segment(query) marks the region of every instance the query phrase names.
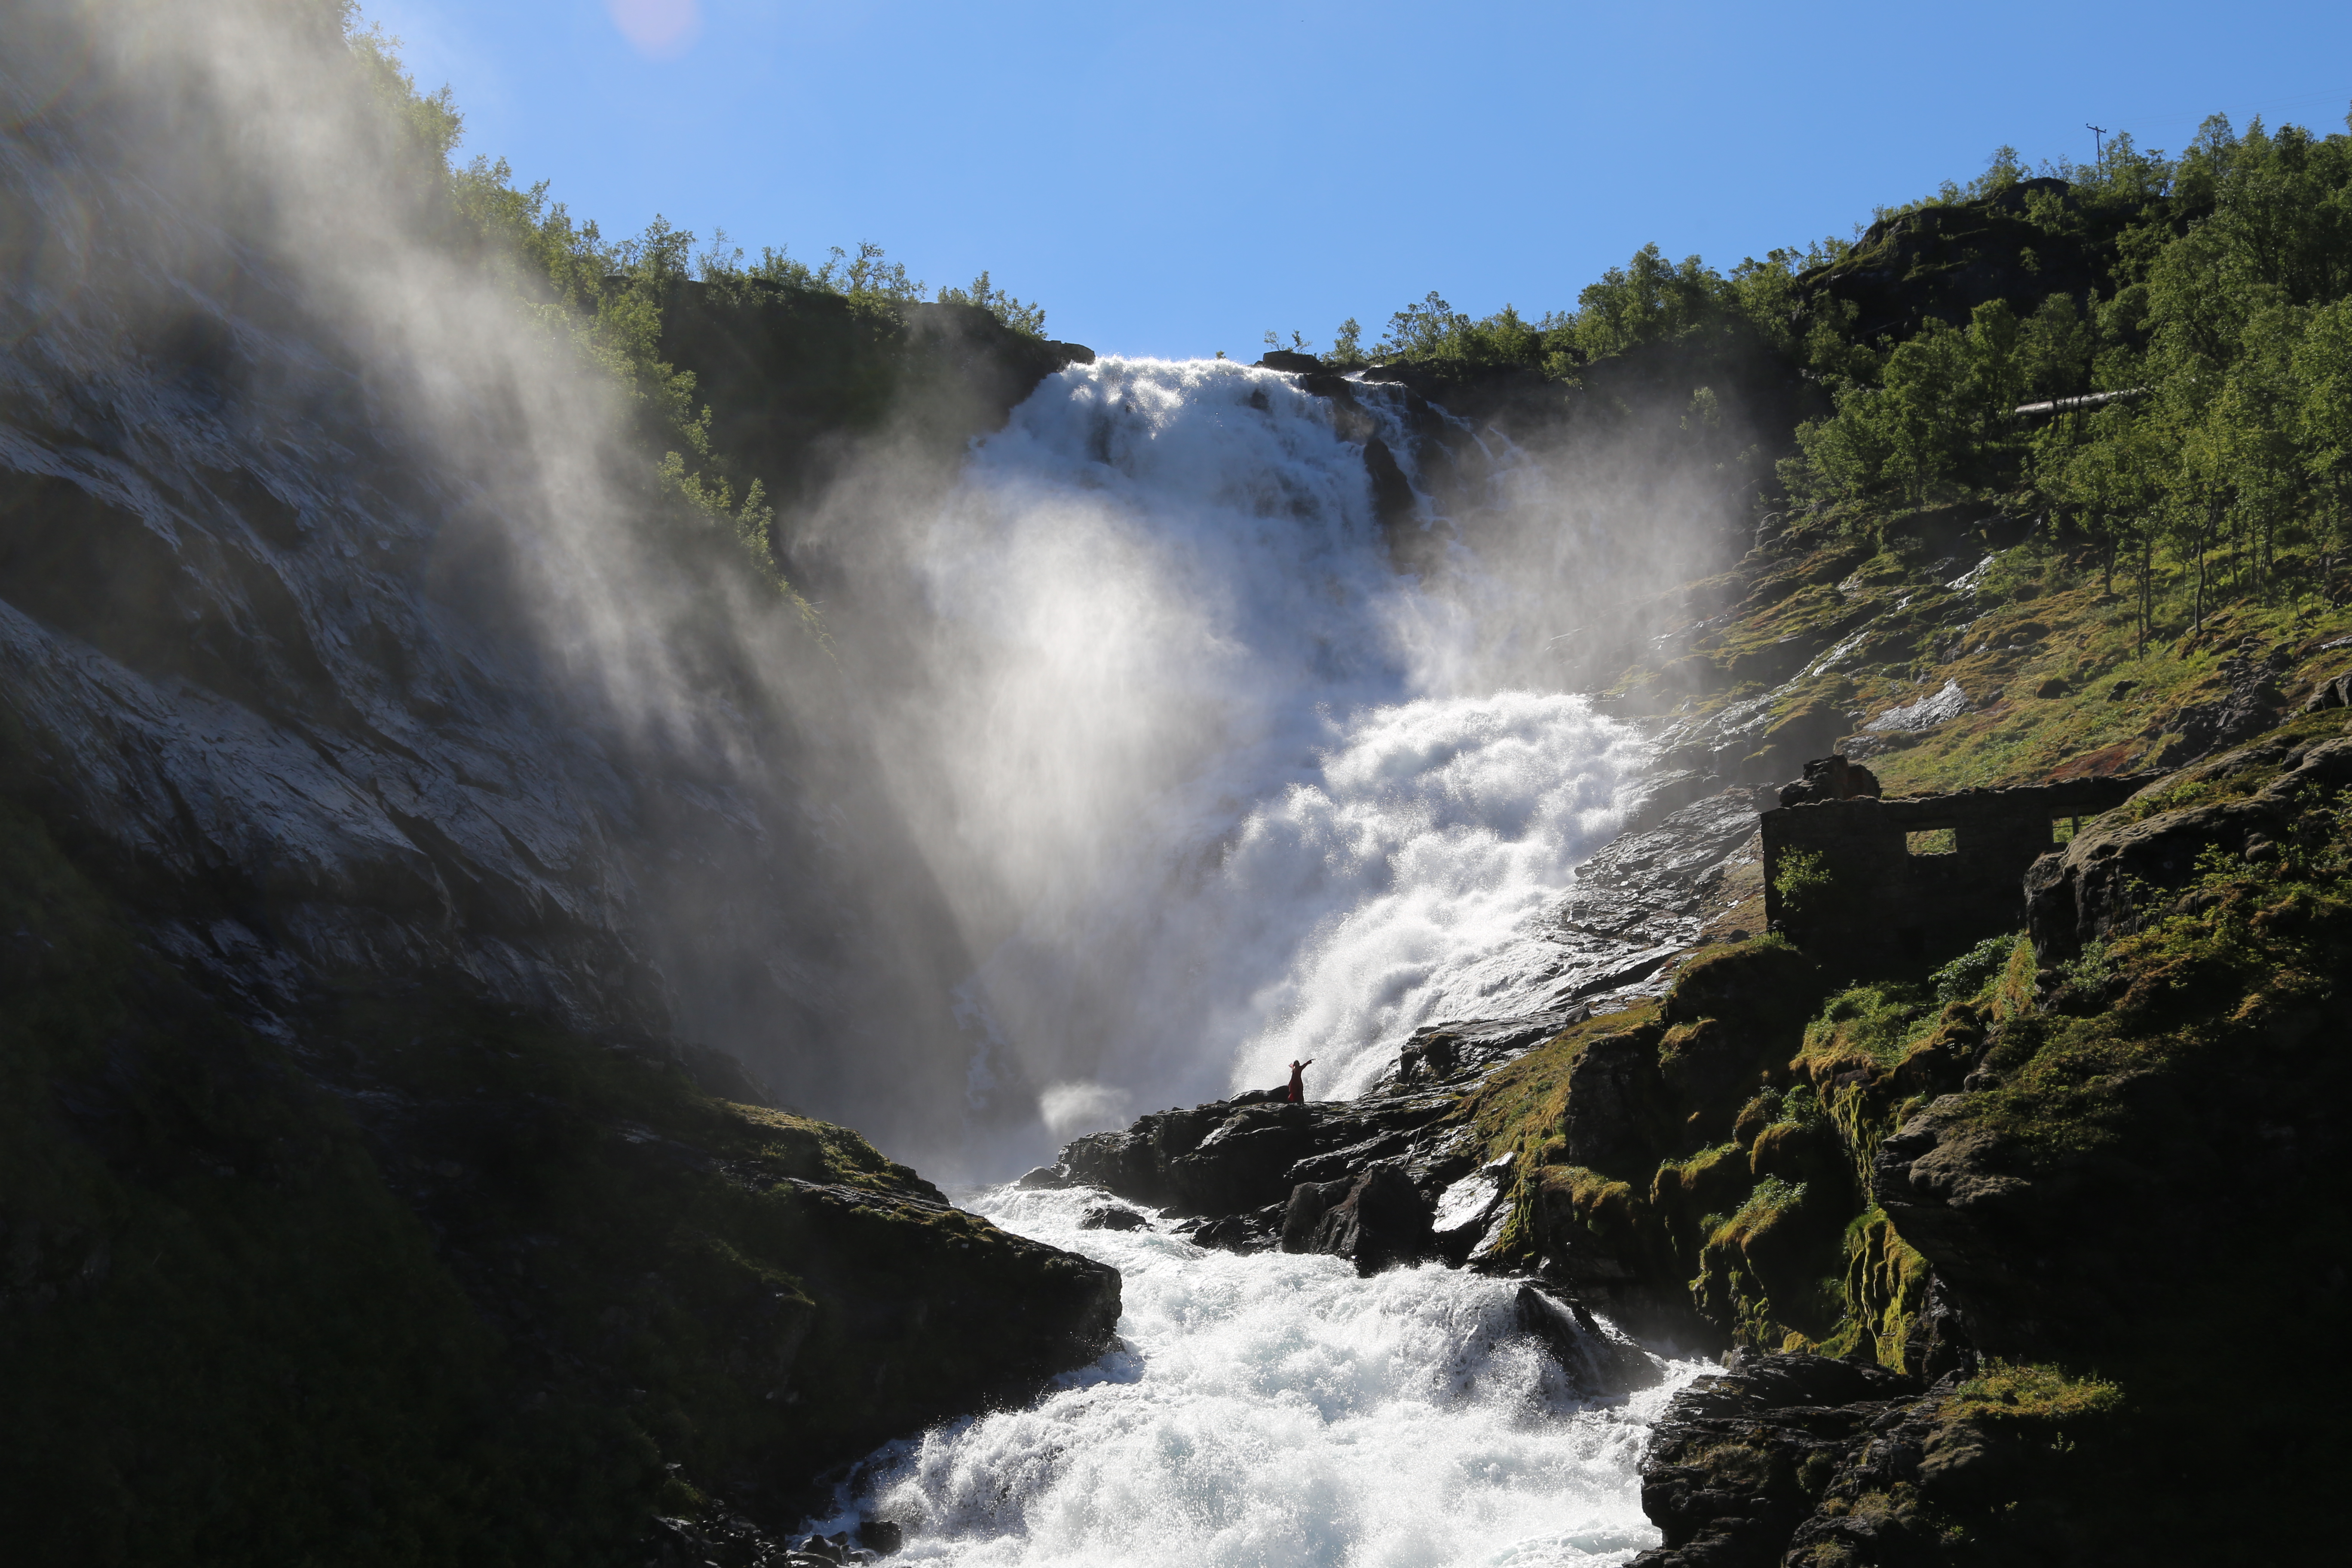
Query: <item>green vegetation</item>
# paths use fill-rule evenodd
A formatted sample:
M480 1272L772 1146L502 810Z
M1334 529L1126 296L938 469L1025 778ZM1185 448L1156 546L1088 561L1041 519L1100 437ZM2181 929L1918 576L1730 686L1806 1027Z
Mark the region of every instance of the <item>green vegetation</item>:
M1820 1346L1823 1354L1864 1354L1879 1364L1900 1367L1912 1363L1910 1340L1932 1276L1932 1265L1906 1241L1874 1204L1850 1221L1843 1237L1846 1267L1840 1285L1842 1318Z
M0 1334L16 1400L5 1461L58 1531L14 1536L36 1558L246 1563L403 1563L619 1560L648 1512L796 1482L814 1463L986 1397L1076 1332L1087 1281L935 1197L850 1131L713 1097L677 1058L590 1040L453 993L384 994L355 977L275 1039L240 1026L142 949L130 916L21 811L0 803L0 1190L8 1194ZM2352 614L2337 603L2352 463L2352 138L2215 124L2178 161L2132 147L2034 179L2005 150L1979 181L1890 211L1858 237L1718 271L1646 247L1554 314L1467 317L1434 292L1393 315L1378 344L1346 321L1328 359L1403 364L1444 384L1535 386L1597 419L1646 418L1772 506L1748 559L1658 607L1684 640L1627 669L1616 696L1693 714L1780 689L1743 777L1787 771L1849 722L1958 685L1969 706L1928 733L1882 732L1870 764L1892 794L2125 770L2172 757L2187 713L2243 683L2224 660L2248 643L2276 651L2282 685L2336 673ZM2004 934L1916 973L1829 987L1814 959L1769 934L1702 949L1660 1001L1581 1023L1486 1078L1458 1112L1485 1154L1517 1157L1502 1260L1592 1282L1637 1327L1920 1367L1935 1273L2016 1343L1945 1405L1952 1468L2020 1438L2037 1463L2129 1405L2153 1434L2197 1430L2214 1474L2195 1495L2116 1467L2095 1507L2152 1541L2266 1506L2256 1454L2310 1468L2329 1434L2263 1355L2268 1344L2326 1342L2343 1310L2346 973L2352 973L2352 805L2314 798L2266 858L2207 848L2194 879L2063 965ZM724 542L782 592L776 458L806 433L740 427L745 399L680 368L694 331L759 323L763 388L788 364L839 429L877 424L908 385L919 282L872 244L814 266L669 228L613 242L497 163L450 164L462 122L344 9L341 22L444 242L502 279L525 310L636 411L650 506ZM2126 808L2139 822L2255 798L2297 747L2343 731L2340 710L2288 719L2260 755L2213 758ZM1931 1130L1958 1218L1874 1184L1878 1157L1905 1128ZM1045 318L982 275L935 300L1034 345ZM1838 895L1821 861L1791 856L1773 890L1790 908ZM1916 1499L1868 1492L1836 1508L1911 1518ZM2105 401L2022 417L2017 405L2093 394ZM2072 1540L2037 1513L2015 1529Z
M1793 914L1833 902L1836 884L1825 857L1816 852L1797 850L1781 857L1772 885L1783 909Z
M2022 216L2055 243L2090 250L2097 278L2046 292L2028 310L2001 298L1976 305L1965 319L1928 317L1915 334L1877 343L1834 388L1835 412L1800 428L1800 454L1782 468L1793 493L1823 500L1896 496L1916 505L1995 496L2052 510L2061 526L2096 551L2107 586L2120 559L2138 571L2141 634L2152 628L2162 574L2188 587L2191 626L2231 597L2268 603L2317 587L2347 540L2352 468L2344 433L2352 424L2352 137L2253 125L2242 136L2217 117L2177 162L2122 147L2094 172L2026 195ZM2034 422L2010 414L2014 405L2092 394L2107 398Z
M1891 490L1916 502L2021 490L2096 546L2110 579L2117 556L2139 565L2144 631L2152 616L2158 552L2189 584L2192 624L2224 596L2268 599L2311 576L2344 542L2352 481L2343 432L2352 378L2352 271L2342 259L2352 226L2352 139L2253 125L2242 137L2213 119L2178 163L2126 152L2109 165L2126 174L2038 194L2029 216L2056 237L2099 240L2106 276L2081 295L2051 290L2027 316L1990 300L1960 323L1931 319L1917 335L1885 346L1876 367L1837 387L1837 412L1800 430L1801 457L1784 470L1799 493L1854 499ZM2105 392L2113 399L2030 426L2009 414L2009 405Z
M642 234L613 240L551 198L547 181L519 189L508 163L481 156L456 164L464 121L447 88L423 94L401 62L397 41L377 26L362 27L356 0L331 0L353 68L384 110L388 140L396 144L395 166L440 242L496 277L553 341L567 345L583 373L607 377L635 412L650 503L677 524L730 537L813 630L815 612L784 581L775 500L799 476L759 470L759 456L716 436L708 389L678 364L669 330L684 286L694 285L721 302L786 300L785 313L826 317L823 342L804 346L845 362L837 374L889 395L900 379L891 374L906 351L905 308L925 300L979 310L1024 340L1042 341L1045 310L997 288L985 269L968 287L929 289L870 240L813 267L771 247L752 262L721 233L698 252L698 237L656 216ZM853 397L842 412L852 420L861 412Z
M2121 1408L2123 1393L2116 1384L2095 1377L2072 1377L2052 1365L2015 1363L1995 1359L1988 1361L1975 1376L1961 1382L1954 1399L1944 1407L1943 1418L1948 1422L1966 1421L2061 1423L2105 1415Z
M1765 261L1746 260L1727 279L1695 256L1672 263L1654 243L1580 291L1574 311L1552 311L1531 322L1511 306L1480 320L1458 311L1435 290L1392 314L1385 335L1367 352L1360 347L1362 328L1353 320L1341 323L1329 359L1333 363L1405 363L1444 371L1508 367L1537 371L1551 380L1575 384L1588 365L1647 350L1757 344L1797 352L1790 327L1799 304L1795 280L1801 267L1823 263L1834 252L1819 246L1807 254L1775 249Z
M2033 1169L2112 1147L2147 1116L2149 1082L2194 1079L2253 1052L2299 1047L2321 1035L2352 952L2352 840L2347 840L2347 808L2340 805L2305 814L2309 831L2269 863L2257 867L2209 849L2198 878L2167 912L2139 931L2110 939L2092 962L2072 968L2047 1007L2013 1018L1990 1059L2004 1080L1979 1099L1975 1116L1987 1128L2016 1139Z
M2101 631L2095 668L2137 664L2172 628L2208 631L2221 610L2305 616L2345 596L2352 527L2352 136L2255 123L2241 134L2217 116L2177 159L2116 137L2096 164L2027 168L2005 147L1979 179L1877 216L1857 237L1747 259L1727 273L1648 247L1580 292L1575 310L1470 317L1434 291L1397 311L1370 349L1359 322L1344 322L1328 360L1401 365L1475 404L1480 386L1549 387L1575 419L1640 423L1675 460L1714 468L1763 522L1801 532L1824 557L1771 616L1756 602L1739 617L1748 647L1721 650L1706 690L1773 685L1857 613L1856 586L1892 605L1967 523L1995 514L2042 519L2032 558L2002 566L2014 582L1977 585L1980 603L2022 605L2034 594L2067 594ZM1937 607L1922 598L1901 614L1924 627ZM1891 642L1903 629L1889 614L1874 639ZM2121 668L2147 700L2151 672ZM1660 690L1685 697L1693 686L1668 674ZM1787 553L1761 569L1784 574L1799 563Z

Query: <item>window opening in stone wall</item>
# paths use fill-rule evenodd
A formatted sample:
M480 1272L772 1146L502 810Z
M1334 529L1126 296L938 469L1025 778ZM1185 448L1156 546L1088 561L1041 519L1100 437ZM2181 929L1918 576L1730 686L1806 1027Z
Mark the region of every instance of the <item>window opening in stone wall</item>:
M1912 856L1953 854L1957 852L1955 830L1948 827L1910 831L1906 834L1906 850Z
M2079 833L2082 818L2077 816L2056 818L2053 823L2052 837L2053 845L2063 846Z

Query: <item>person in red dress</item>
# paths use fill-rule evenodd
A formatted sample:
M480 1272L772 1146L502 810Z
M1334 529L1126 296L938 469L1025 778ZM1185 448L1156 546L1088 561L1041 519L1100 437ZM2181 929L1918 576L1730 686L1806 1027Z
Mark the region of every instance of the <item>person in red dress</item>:
M1287 1101L1291 1103L1304 1103L1303 1069L1312 1064L1313 1058L1309 1058L1305 1061L1294 1060L1289 1064L1290 1076L1287 1092Z

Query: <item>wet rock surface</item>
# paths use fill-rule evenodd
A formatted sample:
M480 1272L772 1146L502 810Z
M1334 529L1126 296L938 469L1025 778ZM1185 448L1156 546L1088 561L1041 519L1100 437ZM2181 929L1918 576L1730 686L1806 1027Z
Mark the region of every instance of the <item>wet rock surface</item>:
M1353 1181L1306 1182L1296 1186L1284 1210L1280 1246L1286 1252L1327 1254L1349 1258L1363 1275L1389 1267L1421 1260L1433 1254L1433 1208L1398 1162L1380 1161Z
M1655 1385L1664 1375L1657 1363L1624 1334L1600 1321L1584 1304L1550 1289L1523 1284L1514 1304L1518 1327L1546 1343L1575 1388L1588 1397L1611 1397Z
M1402 1159L1414 1188L1433 1195L1475 1163L1448 1137L1424 1135L1455 1106L1458 1095L1439 1089L1348 1101L1310 1101L1299 1104L1218 1102L1147 1115L1124 1132L1098 1132L1066 1146L1055 1175L1184 1216L1228 1217L1287 1204L1297 1186L1357 1177L1375 1161Z
M697 1518L660 1517L639 1546L645 1568L842 1568L877 1563L902 1551L905 1532L893 1521L873 1520L863 1521L854 1530L825 1534L777 1535L741 1515L712 1510Z
M305 258L244 245L180 204L203 198L127 167L95 110L58 144L12 134L0 148L0 176L24 225L77 233L91 201L106 206L118 253L52 295L28 277L0 305L12 325L0 384L0 791L26 804L135 903L152 937L192 978L266 1028L324 984L464 982L487 997L616 1037L758 1040L757 1072L818 1103L911 1103L930 1097L923 1041L954 1035L943 989L959 957L943 910L882 931L867 889L915 864L837 710L837 677L793 617L707 615L750 586L740 549L677 526L591 453L563 516L477 430L447 431L411 398L410 374L465 375L468 366L371 363L354 323L318 306ZM1008 367L997 330L934 368L980 428L1076 348L1021 341ZM595 598L600 571L628 574L640 641L625 651ZM181 233L163 278L142 272L134 234ZM858 1027L908 1046L834 1053L822 1042ZM693 689L657 693L662 668Z
M55 1022L8 1038L11 1069L59 1083L58 1106L13 1104L0 1218L16 1268L0 1305L74 1310L9 1314L11 1412L47 1431L47 1489L111 1500L50 1511L55 1547L7 1513L13 1544L48 1560L347 1555L362 1537L423 1562L490 1555L610 1562L684 1486L766 1519L788 1517L808 1476L892 1436L1011 1398L1100 1354L1119 1312L1117 1271L981 1224L842 1131L774 1110L766 1078L816 1103L961 1107L961 1065L927 1080L953 1029L943 988L963 962L941 908L915 893L884 923L872 891L916 863L841 718L839 675L737 539L678 521L574 363L505 357L506 284L429 267L412 313L354 300L224 190L252 189L279 123L177 97L174 131L220 154L201 182L161 176L137 121L153 95L124 57L50 30L73 6L12 16L0 184L12 229L74 237L0 291L0 847L13 941L0 944L0 1016ZM782 1561L758 1526L726 1515L666 1532L678 1562ZM359 169L336 187L394 229L416 216ZM325 58L278 62L287 79L347 63L330 26ZM751 1068L695 1039L752 1044L768 1055ZM131 1447L174 1455L123 1480Z
M1696 942L1705 923L1709 895L1720 885L1732 858L1755 836L1760 804L1753 788L1719 789L1668 814L1652 826L1622 834L1579 869L1576 886L1559 907L1547 939L1559 949L1552 1001L1561 1005L1632 992L1650 982Z

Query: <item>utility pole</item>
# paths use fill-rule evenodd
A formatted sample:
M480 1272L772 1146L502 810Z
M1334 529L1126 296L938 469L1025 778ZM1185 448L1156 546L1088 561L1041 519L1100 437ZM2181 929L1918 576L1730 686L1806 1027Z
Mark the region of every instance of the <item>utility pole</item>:
M2103 139L2106 129L2085 122L2086 128L2095 131L2095 162L2097 166L2104 168Z

